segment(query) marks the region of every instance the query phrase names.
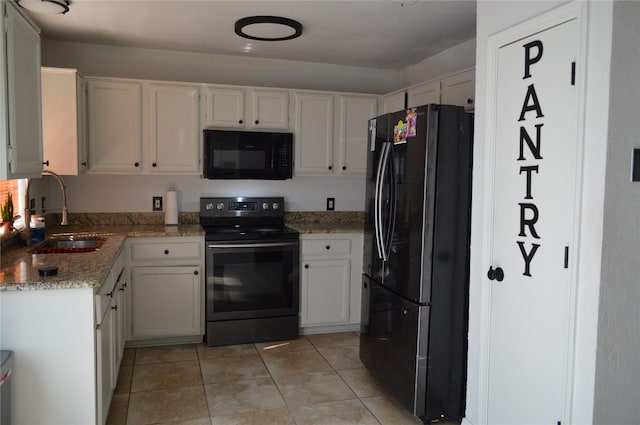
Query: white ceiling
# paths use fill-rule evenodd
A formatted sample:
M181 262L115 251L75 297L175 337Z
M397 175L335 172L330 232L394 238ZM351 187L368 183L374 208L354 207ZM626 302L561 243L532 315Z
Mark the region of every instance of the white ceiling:
M476 2L455 0L442 1L410 0L311 1L299 0L279 1L155 0L71 0L69 13L62 15L45 15L27 12L41 29L41 36L46 39L157 49L304 61L383 69L403 69L437 53L475 37ZM297 20L303 25L303 36L294 40L271 42L248 40L235 35L234 24L239 18L257 15L283 16Z

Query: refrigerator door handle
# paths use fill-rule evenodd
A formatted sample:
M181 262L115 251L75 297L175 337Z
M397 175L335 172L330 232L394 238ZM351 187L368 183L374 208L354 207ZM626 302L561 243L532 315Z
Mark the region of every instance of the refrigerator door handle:
M385 252L385 261L389 260L391 253L393 238L395 231L397 203L397 189L396 184L397 184L395 171L394 158L391 146L389 149L388 161L390 162L389 170L390 168L390 202L388 224L386 231Z
M382 151L379 159L376 177L376 181L374 201L374 224L376 245L378 253L378 258L383 259L382 236L382 223L381 214L382 200L381 202L382 175L383 165L387 148L387 144L386 142L382 144Z
M384 261L388 260L389 247L387 245L389 237L388 233L389 231L390 217L383 217L383 206L384 200L381 198L385 183L385 178L387 174L387 167L389 163L390 153L392 149L392 142L386 142L385 141L381 160L380 181L380 186L378 194L379 198L378 204L377 206L379 210L379 236L381 253L380 258ZM390 207L388 211L391 215L393 207Z

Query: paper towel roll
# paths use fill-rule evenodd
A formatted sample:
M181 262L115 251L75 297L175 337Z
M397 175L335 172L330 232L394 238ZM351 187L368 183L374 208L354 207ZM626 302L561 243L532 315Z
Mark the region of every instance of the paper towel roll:
M165 225L178 225L179 205L179 192L173 189L166 192L165 199Z

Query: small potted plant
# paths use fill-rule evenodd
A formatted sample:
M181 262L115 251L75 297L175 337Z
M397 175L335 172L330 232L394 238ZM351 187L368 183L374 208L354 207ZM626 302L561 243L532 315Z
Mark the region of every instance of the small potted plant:
M2 233L6 234L10 232L13 226L14 210L13 202L11 193L7 193L7 198L4 204L0 210L0 216L2 220Z

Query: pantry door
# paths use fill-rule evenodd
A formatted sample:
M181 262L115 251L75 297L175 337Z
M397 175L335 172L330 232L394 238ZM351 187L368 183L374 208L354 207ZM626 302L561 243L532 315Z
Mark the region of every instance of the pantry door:
M489 180L486 186L491 211L486 216L485 227L491 240L485 258L484 283L489 289L489 325L487 351L488 356L486 421L490 424L559 424L565 415L572 344L573 274L576 243L578 170L580 163L578 117L580 94L577 68L583 65L580 59L580 20L573 16L535 29L529 24L520 31L512 29L494 45L491 77L495 95L488 123Z

